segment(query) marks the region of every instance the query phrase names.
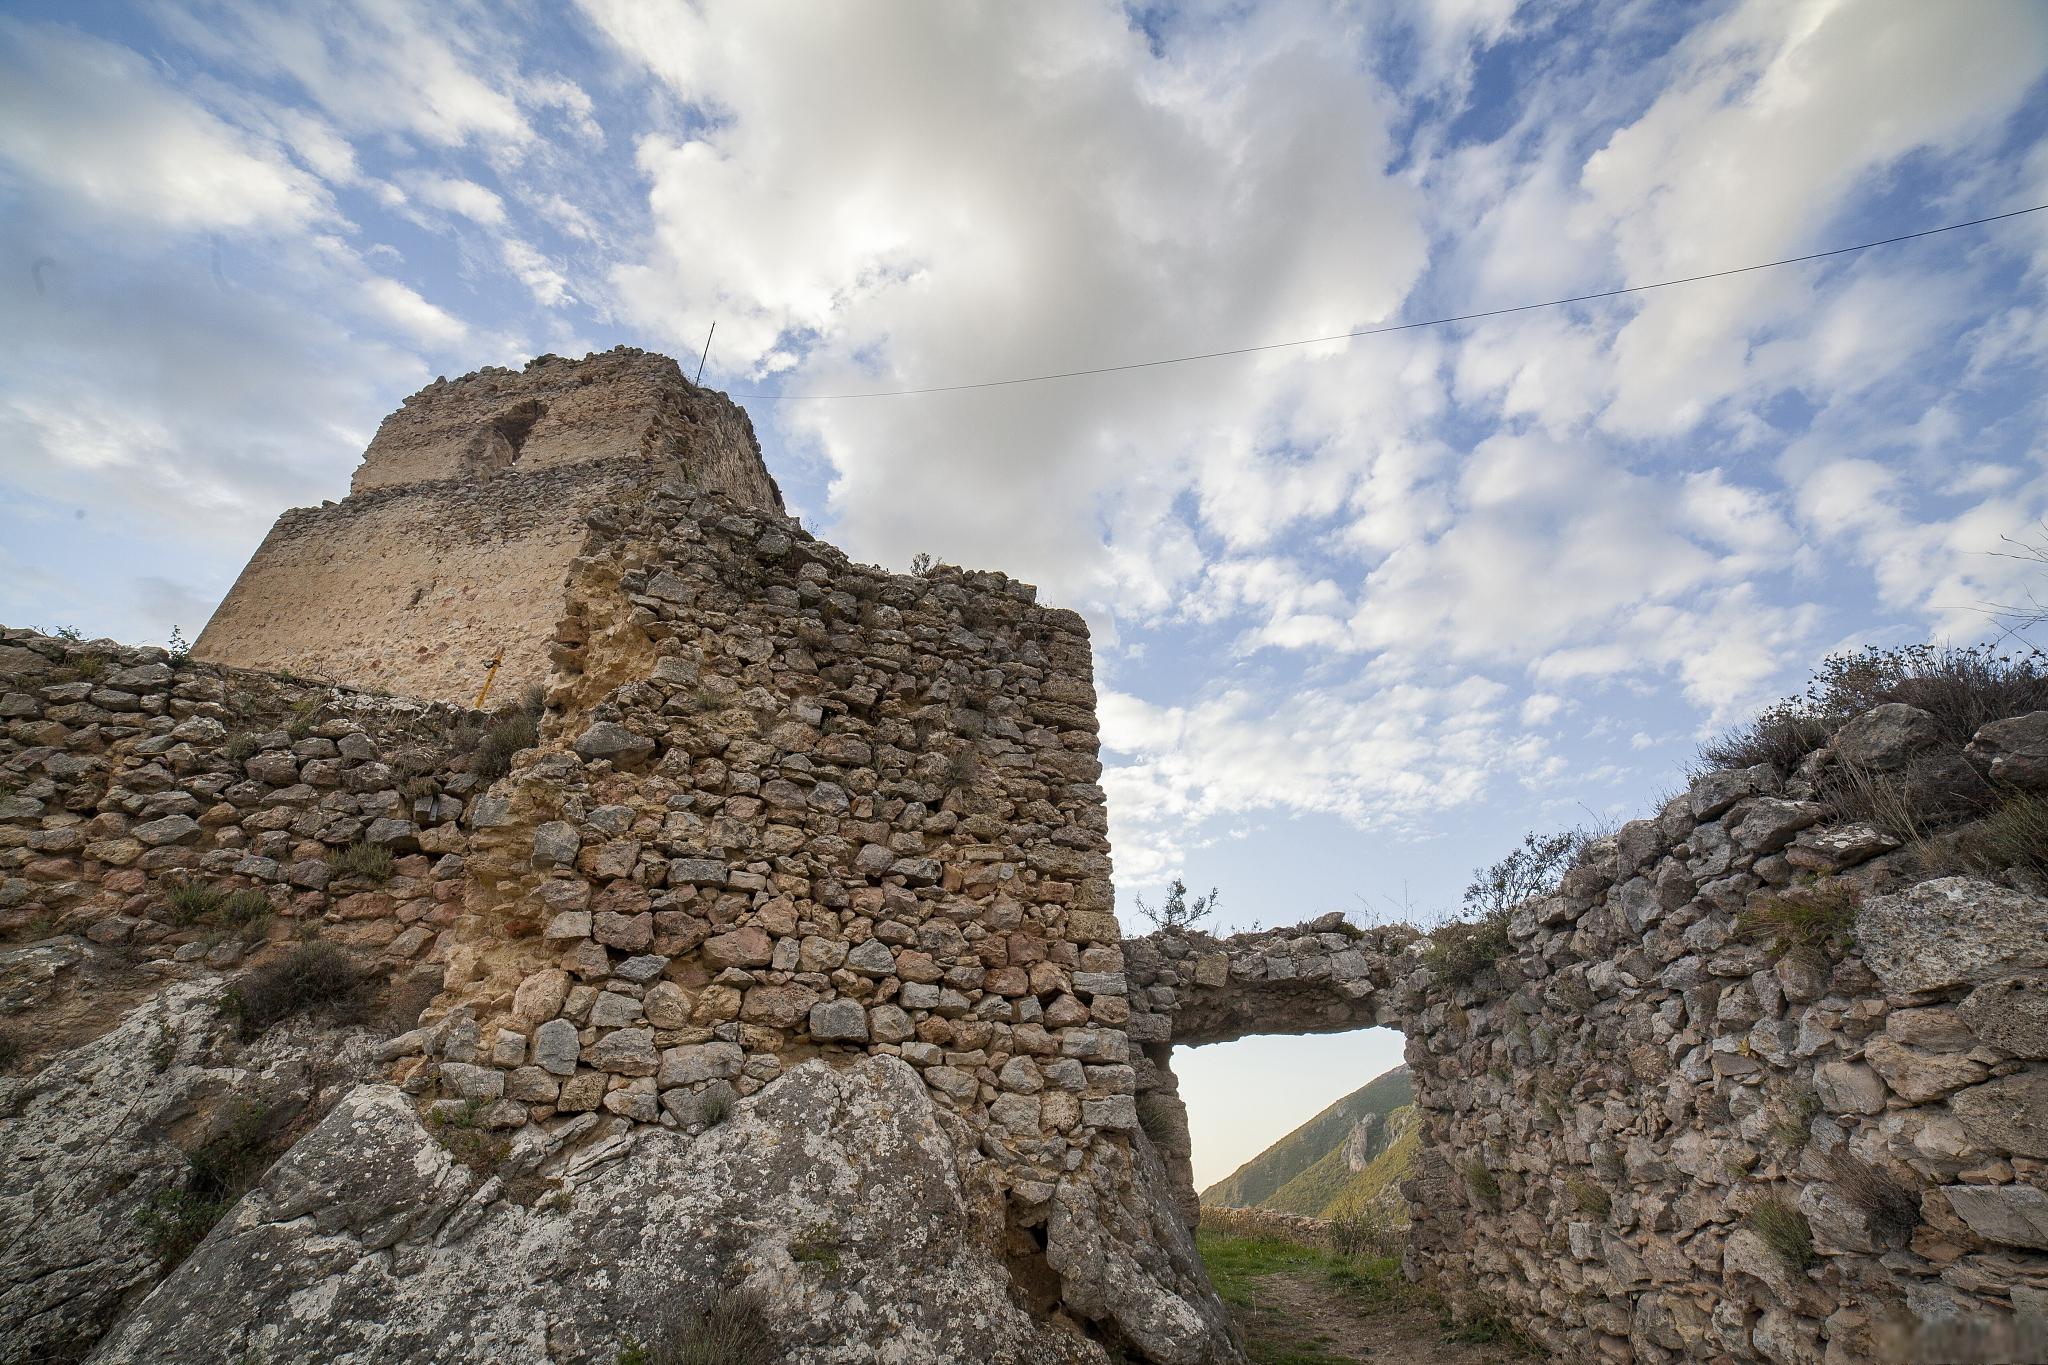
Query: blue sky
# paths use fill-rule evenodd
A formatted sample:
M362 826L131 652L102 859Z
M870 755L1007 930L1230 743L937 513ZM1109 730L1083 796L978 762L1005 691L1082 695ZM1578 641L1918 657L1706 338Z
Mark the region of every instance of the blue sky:
M2048 8L1999 0L1927 3L1195 5L434 4L16 3L0 10L0 619L140 640L195 632L279 509L337 496L379 417L435 375L629 343L690 355L719 323L706 381L740 394L789 395L965 382L1332 333L1742 265L2048 201ZM1833 648L1983 633L1980 605L2022 595L2021 567L1991 553L2048 516L2040 411L2048 340L2048 214L1848 258L1495 321L1060 383L903 398L746 402L794 510L858 556L902 568L915 552L1016 573L1094 625L1120 891L1153 893L1173 871L1223 890L1226 926L1285 923L1330 908L1435 917L1519 833L1631 815L1677 785L1698 738L1787 689ZM1293 1044L1245 1044L1188 1059L1205 1178L1391 1060L1386 1040ZM1203 1128L1221 1095L1264 1083L1255 1119Z

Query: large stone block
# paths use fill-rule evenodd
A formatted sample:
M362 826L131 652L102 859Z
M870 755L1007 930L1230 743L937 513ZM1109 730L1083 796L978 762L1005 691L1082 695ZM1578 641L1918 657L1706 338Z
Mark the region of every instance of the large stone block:
M1948 989L2048 965L2048 898L2033 896L1970 877L1954 876L1921 883L1904 891L1867 900L1857 915L1855 933L1858 952L1889 992L1903 994Z

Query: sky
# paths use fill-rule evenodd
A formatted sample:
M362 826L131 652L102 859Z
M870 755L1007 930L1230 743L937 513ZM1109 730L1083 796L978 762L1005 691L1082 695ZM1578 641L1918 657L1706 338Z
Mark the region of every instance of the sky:
M764 0L3 2L0 19L0 620L143 642L193 636L279 510L339 496L378 419L434 376L626 343L693 357L718 325L704 378L746 405L794 513L858 558L905 569L915 554L1013 573L1091 622L1119 892L1127 917L1173 875L1221 892L1220 929L1291 923L1324 911L1432 921L1523 831L1612 823L1678 789L1696 746L1845 647L1984 636L1984 604L2020 600L2031 586L2000 538L2040 536L2048 501L2041 414L2048 343L2048 213L1807 264L1483 321L1050 382L895 397L816 397L974 383L1332 335L1740 267L2048 202L2048 8L2015 0L1308 4L800 4ZM1248 1041L1181 1057L1204 1183L1399 1058L1394 1034Z

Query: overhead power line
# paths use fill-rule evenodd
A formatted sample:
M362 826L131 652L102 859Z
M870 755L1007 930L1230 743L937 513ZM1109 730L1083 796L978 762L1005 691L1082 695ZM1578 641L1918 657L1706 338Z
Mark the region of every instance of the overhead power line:
M1990 224L2048 210L2048 203L1833 249L1727 269L1548 300L1356 330L1344 333L1260 344L1164 358L974 382L899 389L832 393L735 393L728 396L738 399L770 401L828 401L909 396L1008 387L1191 363L1482 320L1538 310L1602 300L1821 260Z

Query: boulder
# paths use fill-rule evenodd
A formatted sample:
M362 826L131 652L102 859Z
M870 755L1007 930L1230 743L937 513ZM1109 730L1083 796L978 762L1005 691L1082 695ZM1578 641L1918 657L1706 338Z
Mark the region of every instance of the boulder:
M136 1303L164 1273L141 1217L157 1200L175 1198L191 1173L186 1155L249 1111L288 1117L316 1110L323 1093L305 1087L324 1077L328 1099L378 1071L378 1040L362 1029L334 1030L298 1025L274 1030L253 1044L242 1044L217 1005L224 981L208 976L167 986L93 1041L57 1055L32 1077L0 1077L0 1253L0 1359L69 1360Z
M612 1362L627 1339L654 1340L667 1306L694 1295L746 1289L759 1296L779 1358L800 1365L873 1359L879 1342L899 1361L972 1361L998 1364L1107 1362L1093 1335L1122 1341L1170 1365L1238 1361L1220 1304L1205 1290L1191 1241L1158 1198L1129 1198L1164 1188L1156 1157L1100 1146L1052 1197L1042 1267L1062 1285L1068 1313L1100 1323L1088 1335L1026 1309L943 1122L911 1067L873 1056L836 1070L816 1060L799 1066L698 1138L653 1128L547 1158L538 1174L562 1183L541 1208L497 1197L431 1137L402 1093L383 1085L357 1088L244 1199L193 1254L100 1345L95 1365L266 1359L490 1360L508 1365ZM790 1254L797 1229L832 1241L831 1269Z
M817 1003L810 1008L807 1027L813 1039L819 1041L866 1042L868 1038L867 1012L860 1002L848 998Z
M1984 1079L1987 1073L1983 1065L1966 1056L1955 1052L1930 1052L1901 1044L1888 1037L1881 1036L1870 1039L1865 1048L1865 1059L1882 1077L1890 1089L1911 1103L1919 1104L1931 1102Z
M749 926L710 937L702 946L704 961L711 970L768 966L772 957L772 942L763 930Z
M1979 729L1965 752L1994 782L2032 790L2048 790L2048 711L2037 711L2021 716L1992 722Z
M2048 972L2035 972L1984 982L1963 1001L1957 1012L1978 1040L2022 1058L2048 1059Z
M616 722L599 721L587 728L574 743L575 752L587 760L609 759L622 767L645 758L657 747L652 739L635 734Z
M575 826L564 820L545 821L535 828L532 849L532 865L537 868L565 867L573 864L581 846L581 837Z
M1904 891L1870 899L1859 910L1854 931L1862 959L1892 995L1948 989L2048 965L2048 898L2035 897L1971 877L1955 876L1923 882Z
M1876 772L1895 772L1905 770L1917 756L1941 743L1939 724L1929 712L1903 703L1888 703L1877 706L1850 721L1835 735L1832 746L1837 760Z
M2035 1068L1961 1090L1949 1102L1970 1135L1994 1149L2034 1158L2048 1158L2048 1069Z
M2001 1245L2048 1250L2048 1195L2030 1185L2001 1186L1947 1186L1941 1192L1957 1215L1981 1238Z

